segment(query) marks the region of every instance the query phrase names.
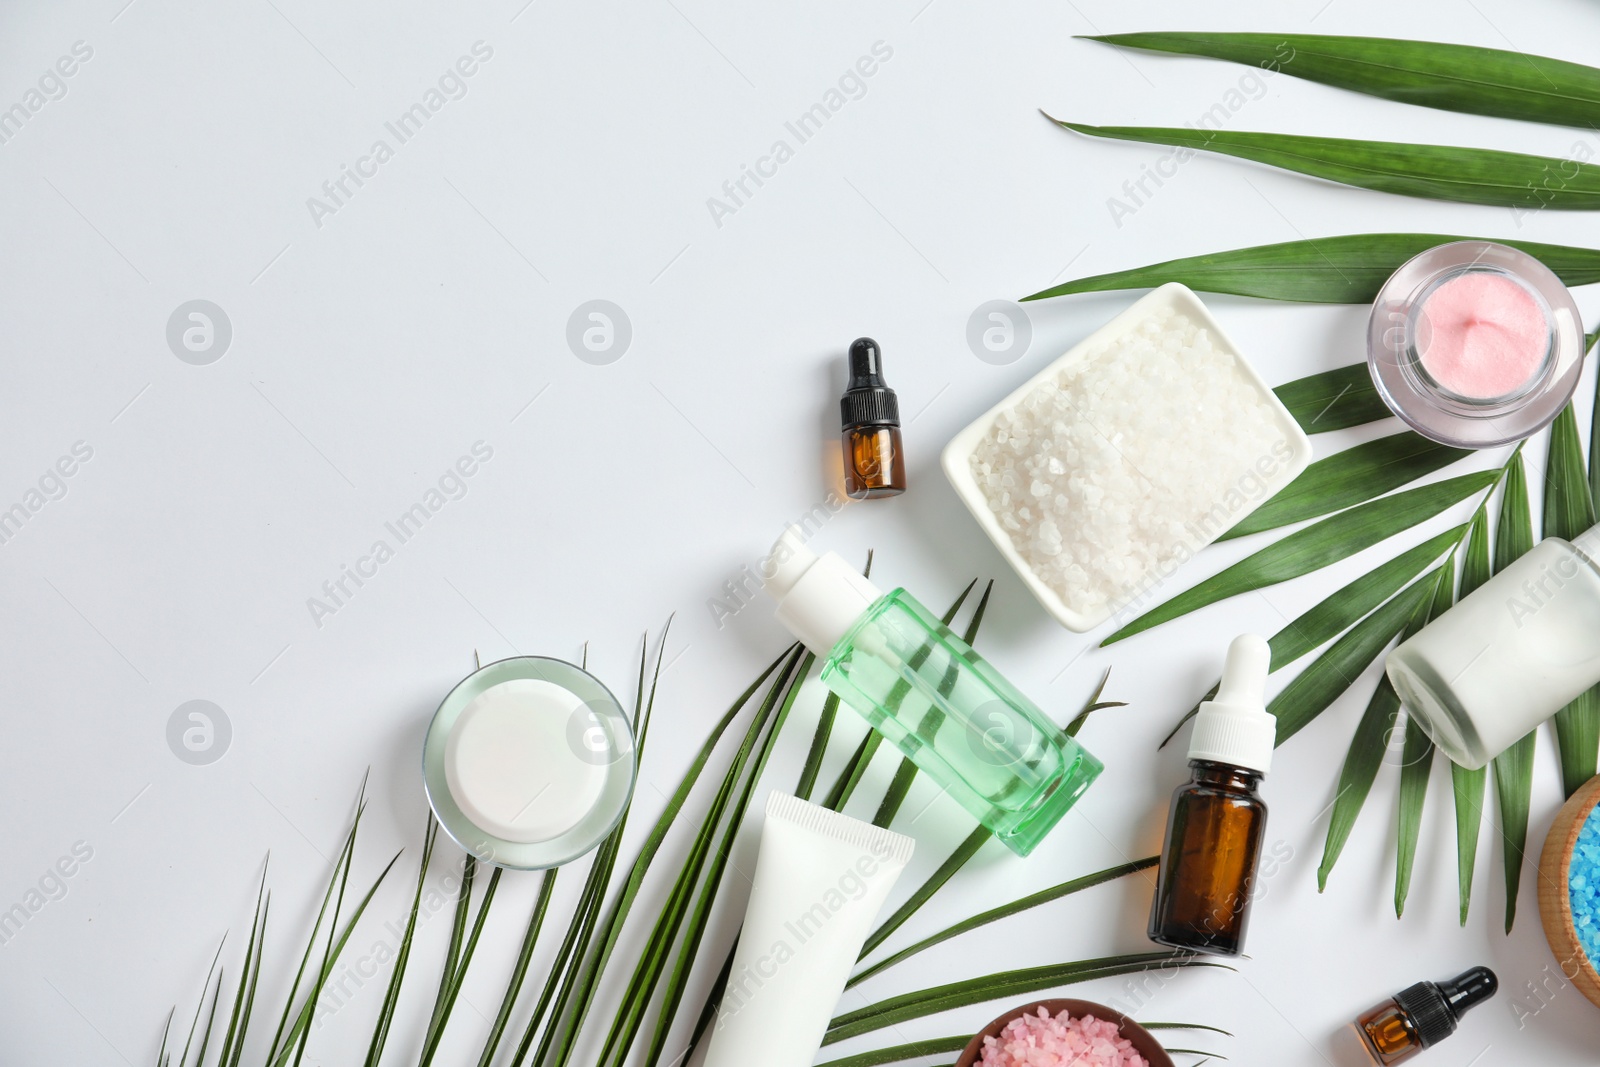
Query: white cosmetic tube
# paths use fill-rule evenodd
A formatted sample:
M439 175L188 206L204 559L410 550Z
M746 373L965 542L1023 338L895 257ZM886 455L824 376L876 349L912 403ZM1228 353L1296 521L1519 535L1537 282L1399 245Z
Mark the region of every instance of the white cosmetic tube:
M886 897L913 853L914 840L776 791L769 797L752 890L735 958L703 1067L810 1067L861 948Z

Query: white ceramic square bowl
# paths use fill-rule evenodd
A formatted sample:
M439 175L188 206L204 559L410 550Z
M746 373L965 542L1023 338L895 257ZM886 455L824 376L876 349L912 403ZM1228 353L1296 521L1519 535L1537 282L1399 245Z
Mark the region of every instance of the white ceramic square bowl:
M994 514L972 472L970 460L979 442L987 435L998 416L1021 401L1035 386L1124 334L1153 315L1169 310L1183 313L1210 333L1214 347L1231 355L1245 378L1254 384L1271 409L1292 454L1267 477L1256 476L1266 483L1265 491L1229 514L1230 526L1245 518L1301 473L1311 461L1312 449L1308 438L1278 398L1244 358L1193 291L1178 282L1156 288L1040 371L960 432L948 444L942 452L942 467L957 493L1002 554L1053 618L1073 632L1086 632L1112 616L1115 604L1088 613L1074 609L1034 573ZM1191 545L1194 554L1214 540L1215 536Z

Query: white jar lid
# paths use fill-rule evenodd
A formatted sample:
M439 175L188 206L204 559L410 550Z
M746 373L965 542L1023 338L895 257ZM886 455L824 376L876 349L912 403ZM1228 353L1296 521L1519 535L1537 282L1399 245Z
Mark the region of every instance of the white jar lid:
M584 747L592 731L598 729L581 696L548 680L524 678L502 682L480 693L461 712L448 736L443 765L451 794L464 815L479 828L508 842L531 843L548 841L572 829L597 805L606 784L609 762Z

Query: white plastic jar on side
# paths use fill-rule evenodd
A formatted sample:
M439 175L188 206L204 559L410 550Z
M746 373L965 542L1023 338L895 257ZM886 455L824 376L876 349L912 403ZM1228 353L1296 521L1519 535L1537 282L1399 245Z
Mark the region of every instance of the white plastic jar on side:
M1386 660L1387 673L1406 708L1444 754L1468 770L1482 767L1600 680L1600 543L1600 528L1595 526L1570 543L1557 537L1546 539L1394 650Z

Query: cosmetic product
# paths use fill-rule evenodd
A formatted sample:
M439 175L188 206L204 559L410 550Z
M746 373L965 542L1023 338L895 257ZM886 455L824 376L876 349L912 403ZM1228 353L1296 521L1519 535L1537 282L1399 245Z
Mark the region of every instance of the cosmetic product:
M1464 768L1479 769L1600 680L1600 559L1600 527L1594 527L1570 542L1556 537L1544 540L1391 652L1386 661L1387 674L1409 712L1444 754Z
M1048 612L1074 632L1086 632L1116 614L1138 609L1174 571L1294 479L1311 461L1311 443L1273 391L1257 376L1191 290L1171 282L1153 291L1044 369L953 438L942 453L942 468L967 507Z
M1050 999L1023 1005L1000 1016L974 1036L952 1067L1174 1067L1172 1058L1150 1031L1122 1013L1098 1003L1074 999Z
M1489 968L1478 966L1442 983L1419 982L1363 1013L1355 1023L1364 1047L1373 1061L1383 1067L1401 1063L1450 1036L1456 1031L1461 1015L1494 995L1498 988L1497 978Z
M627 717L608 689L587 671L560 660L527 655L486 664L453 688L435 713L424 744L423 773L428 799L441 826L466 852L485 862L513 869L541 869L561 865L590 851L617 825L631 797L635 774L633 735Z
M1592 1003L1600 1007L1600 922L1600 775L1580 786L1558 811L1543 845L1538 870L1538 903L1544 931L1562 977L1574 986Z
M848 355L850 379L841 400L842 442L846 493L853 499L867 499L898 495L906 490L906 474L901 445L901 434L897 396L883 380L881 351L876 341L864 337L852 342Z
M800 528L791 525L768 557L773 574L765 587L777 600L777 616L821 662L820 680L1016 854L1026 856L1100 773L1103 765L1065 733L973 649L902 588L883 593L833 552L819 556L806 546Z
M809 1067L822 1043L851 970L885 898L913 854L913 839L775 791L769 796L749 902L703 1067Z
M1437 246L1408 260L1385 283L1373 305L1368 326L1368 364L1377 389L1393 412L1423 436L1457 447L1483 448L1523 439L1550 423L1571 398L1583 366L1582 319L1569 291L1548 267L1524 251L1488 241L1460 241Z
M1199 706L1189 750L1191 779L1173 793L1148 930L1149 938L1163 945L1216 955L1237 956L1242 952L1268 811L1257 790L1269 768L1276 740L1276 718L1265 709L1264 688L1270 665L1270 647L1259 635L1238 636L1229 647L1217 696Z

